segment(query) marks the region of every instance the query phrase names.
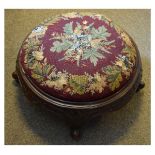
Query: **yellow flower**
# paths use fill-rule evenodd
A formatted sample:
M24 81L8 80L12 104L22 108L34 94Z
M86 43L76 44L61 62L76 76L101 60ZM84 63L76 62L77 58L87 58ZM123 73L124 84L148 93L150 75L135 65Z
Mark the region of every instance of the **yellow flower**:
M94 77L99 83L102 79L101 78L101 76L97 71L95 75L94 73Z
M38 51L33 51L33 55L36 60L40 61L44 58L43 53L44 52Z
M124 62L120 60L116 61L115 65L116 63L116 65L121 67L123 72L127 70L127 67L126 67Z
M118 60L115 64L121 67L122 67L124 63L123 62L119 60L119 62Z

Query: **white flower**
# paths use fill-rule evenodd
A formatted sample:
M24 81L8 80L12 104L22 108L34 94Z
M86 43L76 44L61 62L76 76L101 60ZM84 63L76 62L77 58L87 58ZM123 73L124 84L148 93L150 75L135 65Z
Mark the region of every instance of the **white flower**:
M61 73L61 76L59 72L60 77L59 75L59 77L56 81L48 80L45 82L45 86L46 85L49 87L53 87L58 90L62 90L64 87L64 85L67 85L67 81L66 74Z
M63 88L64 85L67 85L67 79L63 76L61 76L58 80L58 86Z

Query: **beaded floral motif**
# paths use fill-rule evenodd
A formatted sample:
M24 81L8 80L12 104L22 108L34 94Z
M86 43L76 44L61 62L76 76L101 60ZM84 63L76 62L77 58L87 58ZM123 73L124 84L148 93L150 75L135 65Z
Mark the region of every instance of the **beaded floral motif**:
M121 51L122 55L120 54L112 64L104 67L100 73L98 72L92 75L86 73L82 75L73 75L69 73L65 70L61 71L57 71L57 69L54 65L48 64L47 60L44 56L44 48L41 40L47 30L47 26L54 22L50 20L43 25L38 26L36 29L35 28L23 44L23 48L25 51L25 55L24 59L25 65L31 72L31 76L43 86L46 86L50 88L54 88L56 90L60 90L71 95L76 94L81 95L87 93L95 94L95 92L99 93L103 93L106 87L112 91L113 91L120 87L120 85L124 75L127 79L129 78L136 60L136 50L128 35L117 27L115 28L124 42L124 47ZM72 27L72 23L68 23L64 28L64 33L61 35L56 34L52 34L52 38L56 40L51 48L51 52L61 52L62 50L66 50L64 58L61 58L67 60L71 58L77 61L78 66L83 59L88 59L96 66L98 59L104 58L104 52L110 53L106 48L106 45L112 45L114 41L106 41L110 34L105 27L100 27L97 29L93 29L93 24L87 25L87 21L83 21L83 25L77 24L75 28ZM92 15L91 17L106 21L111 27L115 27L114 26L111 21L100 15ZM61 18L65 19L77 17L82 17L82 15L75 13L67 15L62 15L59 19ZM83 29L84 25L88 30L94 34L90 36L83 33ZM64 35L68 35L68 40L63 40ZM83 38L79 41L77 37L73 35L78 35ZM100 50L101 44L105 49ZM75 42L78 42L77 47L75 47ZM92 52L92 48L98 49ZM76 55L72 54L76 51ZM101 42L104 40L104 43ZM89 52L86 50L89 49ZM69 37L73 37L72 39ZM91 48L87 48L91 46Z

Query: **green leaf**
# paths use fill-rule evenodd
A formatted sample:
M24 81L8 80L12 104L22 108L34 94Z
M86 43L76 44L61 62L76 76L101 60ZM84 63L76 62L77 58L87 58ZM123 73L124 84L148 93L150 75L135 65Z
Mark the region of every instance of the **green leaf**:
M42 75L42 72L41 65L38 64L35 68L34 71L36 74L41 75Z
M67 23L64 27L64 32L69 35L73 34L73 22L69 22L71 23Z
M122 71L121 70L118 66L109 66L111 65L108 66L104 68L104 72L109 75L110 74L115 74Z
M93 65L96 66L97 64L98 59L93 55L91 55L90 58L91 63L95 64Z
M44 75L48 75L51 69L51 66L49 65L45 65L43 68L42 74Z
M71 87L73 88L73 92L79 94L80 95L84 94L86 86L88 82L88 78L84 75L80 76L78 75L76 75L74 76L69 79L69 83L70 87Z
M79 22L76 22L77 26L76 29L81 30L82 27Z
M92 37L94 39L98 39L96 38L100 39L101 38L107 40L106 38L110 36L111 34L107 32L107 29L103 26L101 26L97 29L96 29L93 27L91 31Z
M51 47L50 51L55 52L55 51L59 53L60 52L62 51L61 44L61 42L57 41L56 40L53 44L53 47Z
M115 40L111 40L113 41L108 41L104 42L104 45L109 45L115 42Z
M71 47L73 43L67 40L63 40L63 42L56 41L53 43L53 47L51 47L50 51L54 52L58 52L59 53L66 50Z
M90 50L88 49L84 51L86 52L83 53L83 57L82 60L86 60L89 59L92 54L91 52L91 48Z
M87 30L90 31L91 31L92 27L93 27L94 23L92 23L88 26Z
M121 73L117 73L115 76L115 80L110 83L109 85L112 91L113 91L120 86L120 82L122 81L122 77Z
M101 34L101 31L103 33L107 31L107 30L104 26L100 26L98 29L98 30Z
M32 72L32 77L38 81L39 82L43 81L43 76L36 74Z
M122 77L121 70L118 66L106 66L104 70L107 75L107 81L109 82L109 86L112 91L113 91L120 86L120 82L122 81Z
M93 52L93 55L97 57L97 58L101 58L101 59L105 57L100 53L96 51L97 52Z
M61 44L62 50L66 50L70 48L74 43L68 40L63 40L63 43Z
M90 59L91 63L95 64L93 65L96 66L97 64L98 58L104 58L104 56L100 53L96 50L98 49L93 48L92 49L88 49L84 52L82 60L85 60Z

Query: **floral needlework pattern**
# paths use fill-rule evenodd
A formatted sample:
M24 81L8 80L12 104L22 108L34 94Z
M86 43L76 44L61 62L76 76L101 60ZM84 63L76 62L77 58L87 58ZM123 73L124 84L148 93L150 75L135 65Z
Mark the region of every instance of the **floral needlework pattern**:
M73 22L68 23L63 27L64 33L59 35L60 34L53 33L51 38L56 40L50 50L53 52L60 52L65 51L65 55L60 61L65 59L66 60L73 60L77 61L77 66L79 66L80 60L85 60L89 59L91 63L93 63L95 67L99 58L100 59L104 58L104 53L110 53L107 48L108 47L113 44L113 43L115 40L108 41L107 38L111 35L104 26L101 26L96 29L93 25L94 25L94 23L88 24L88 23L85 19L82 23L82 25L78 22L76 22L76 25L74 29L73 26Z
M115 60L111 62L106 66L102 67L101 70L97 70L96 72L91 74L86 71L83 75L77 74L72 74L64 69L60 71L54 64L49 63L48 59L45 55L45 49L42 38L43 38L48 29L48 26L55 23L62 19L66 20L78 17L82 19L84 15L82 15L75 13L71 13L73 14L63 15L56 20L51 19L43 24L40 25L33 30L24 42L22 47L22 51L24 51L24 67L29 70L31 77L37 81L41 87L45 87L52 88L57 91L61 91L68 94L73 95L75 94L82 95L86 93L93 95L96 93L104 93L105 89L107 89L110 91L114 91L120 87L121 83L124 79L128 80L131 74L136 63L136 50L131 40L127 34L122 30L112 24L111 21L100 15L91 15L91 18L101 20L107 23L111 28L115 29L119 36L123 41L123 48L117 56L115 56ZM108 40L111 34L104 25L97 28L94 27L94 23L88 24L87 20L83 20L81 25L79 22L74 23L70 22L64 25L62 33L52 33L50 37L54 40L50 48L50 52L55 53L59 53L64 52L64 57L58 59L58 63L63 60L69 61L76 60L77 69L80 65L80 61L88 60L95 67L100 59L105 59L105 53L109 55L113 53L108 50L114 46L115 39Z

